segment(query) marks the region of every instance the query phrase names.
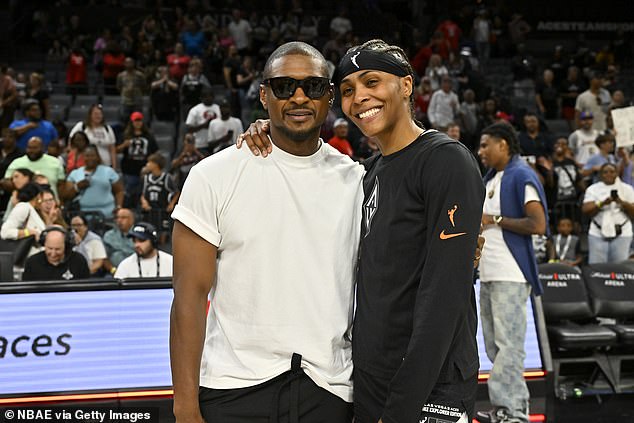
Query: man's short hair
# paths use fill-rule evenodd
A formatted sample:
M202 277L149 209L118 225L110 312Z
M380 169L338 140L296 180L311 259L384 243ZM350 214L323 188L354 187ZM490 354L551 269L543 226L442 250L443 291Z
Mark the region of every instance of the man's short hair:
M265 64L263 72L263 78L266 79L271 77L272 67L273 62L278 59L290 55L301 55L317 59L321 62L322 74L327 77L328 75L328 68L327 63L323 55L314 47L306 43L297 41L289 42L282 45L272 52Z
M506 123L496 123L489 126L482 130L482 135L487 135L494 138L507 140L506 141L509 146L509 152L511 156L518 154L521 152L519 141L516 134L514 128L510 124Z

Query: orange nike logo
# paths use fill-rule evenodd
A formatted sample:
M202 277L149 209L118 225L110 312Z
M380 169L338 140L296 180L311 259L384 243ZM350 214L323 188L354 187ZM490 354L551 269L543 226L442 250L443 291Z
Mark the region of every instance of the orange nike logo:
M445 234L445 233L444 229L440 234L439 236L441 240L444 240L454 238L466 234L466 232L457 233L449 234ZM455 228L454 215L457 210L459 206L455 205L454 205L453 208L447 211L450 222L453 228L454 226Z
M445 234L445 233L444 229L440 234L439 236L441 240L444 240L454 238L466 234L466 232L457 233L449 234Z

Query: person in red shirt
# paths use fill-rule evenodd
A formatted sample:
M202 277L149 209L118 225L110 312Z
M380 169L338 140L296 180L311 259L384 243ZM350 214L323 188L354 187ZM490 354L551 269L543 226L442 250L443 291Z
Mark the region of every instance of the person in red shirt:
M462 32L462 31L458 25L450 19L447 19L440 23L436 30L443 33L444 37L448 40L452 51L456 52L458 49Z
M342 118L337 118L333 124L334 136L328 140L328 144L329 144L343 154L353 157L353 150L350 143L347 139L348 131L348 122Z
M82 93L87 89L87 64L85 55L79 47L74 47L68 57L65 82L67 86L67 90L69 94L74 95Z
M185 54L183 45L180 43L176 43L174 47L174 53L168 55L166 59L169 71L170 77L179 82L187 72L191 58Z
M121 51L119 44L113 41L109 42L103 57L103 68L102 72L104 85L104 90L107 95L118 95L116 84L118 74L124 70L125 66L124 67L125 56Z

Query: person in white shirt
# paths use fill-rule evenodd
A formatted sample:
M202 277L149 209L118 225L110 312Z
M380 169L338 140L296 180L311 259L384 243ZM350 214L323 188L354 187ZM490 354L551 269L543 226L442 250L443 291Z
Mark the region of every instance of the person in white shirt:
M240 54L243 55L249 49L251 41L251 35L252 29L248 21L242 18L241 10L235 9L232 11L233 19L228 25L228 30L231 35Z
M243 128L241 120L235 117L231 116L231 108L229 103L227 100L223 100L220 104L220 109L221 115L220 119L215 119L210 123L208 133L209 149L212 154L217 152L227 147L235 144L238 136L243 132Z
M575 118L579 126L580 115L582 111L587 111L591 112L594 118L592 128L601 132L607 130L607 125L606 120L608 108L611 102L611 97L609 91L602 87L603 81L601 75L594 73L590 79L590 87L579 95L576 100L575 107Z
M298 41L282 45L272 53L265 66L259 99L271 118L272 151L266 161L245 149L228 148L207 158L191 169L172 217L175 221L173 240L175 266L170 338L175 417L179 421L220 421L232 423L297 415L290 421L348 423L352 417L352 364L350 332L352 323L355 267L360 236L363 168L322 141L318 135L334 98L334 89L327 76L326 59L314 48ZM288 391L299 393L286 401ZM211 303L206 316L208 293Z
M434 93L431 98L428 110L428 116L431 123L434 128L444 128L454 121L459 104L458 96L452 91L452 82L450 77L446 76L442 78L441 89L435 92Z
M100 156L104 165L113 167L114 169L118 168L116 151L115 150L116 139L114 131L111 126L106 123L104 119L104 113L100 104L94 104L89 107L86 119L74 125L69 134L68 139L71 139L76 132L83 131L86 135L90 144L96 145Z
M588 263L617 263L628 259L633 235L631 218L634 218L634 188L620 180L617 175L617 166L606 162L599 171L600 181L589 186L586 191L582 207L582 212L590 217L591 221L588 233L588 247L589 252Z
M330 23L330 28L332 32L336 35L344 35L347 33L352 31L352 24L350 20L347 16L347 9L344 7L342 7L339 12L339 14L332 19Z
M132 238L134 245L135 253L129 256L122 261L116 269L114 276L117 279L145 277L171 277L173 272L173 256L158 249L158 234L156 228L148 222L139 222L132 227L128 233L128 237Z
M201 92L201 103L193 107L189 112L185 123L188 131L194 135L196 148L204 154L208 155L207 149L208 147L208 130L210 122L219 117L221 114L219 106L213 102L214 98L213 91L209 88L205 87Z
M580 165L584 166L590 157L599 152L599 150L595 143L596 139L601 133L597 130L592 128L593 126L593 114L589 111L582 111L579 116L580 127L571 134L568 139L569 146L575 155L575 161Z

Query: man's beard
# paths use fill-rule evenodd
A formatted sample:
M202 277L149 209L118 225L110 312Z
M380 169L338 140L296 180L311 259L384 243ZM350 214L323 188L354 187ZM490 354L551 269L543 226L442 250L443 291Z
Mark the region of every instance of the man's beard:
M319 137L321 127L319 126L302 130L292 130L282 125L276 126L276 128L285 136L292 141L297 142L305 142L313 139Z
M33 154L27 154L28 159L33 162L38 160L42 157L44 153L42 151L41 153Z

